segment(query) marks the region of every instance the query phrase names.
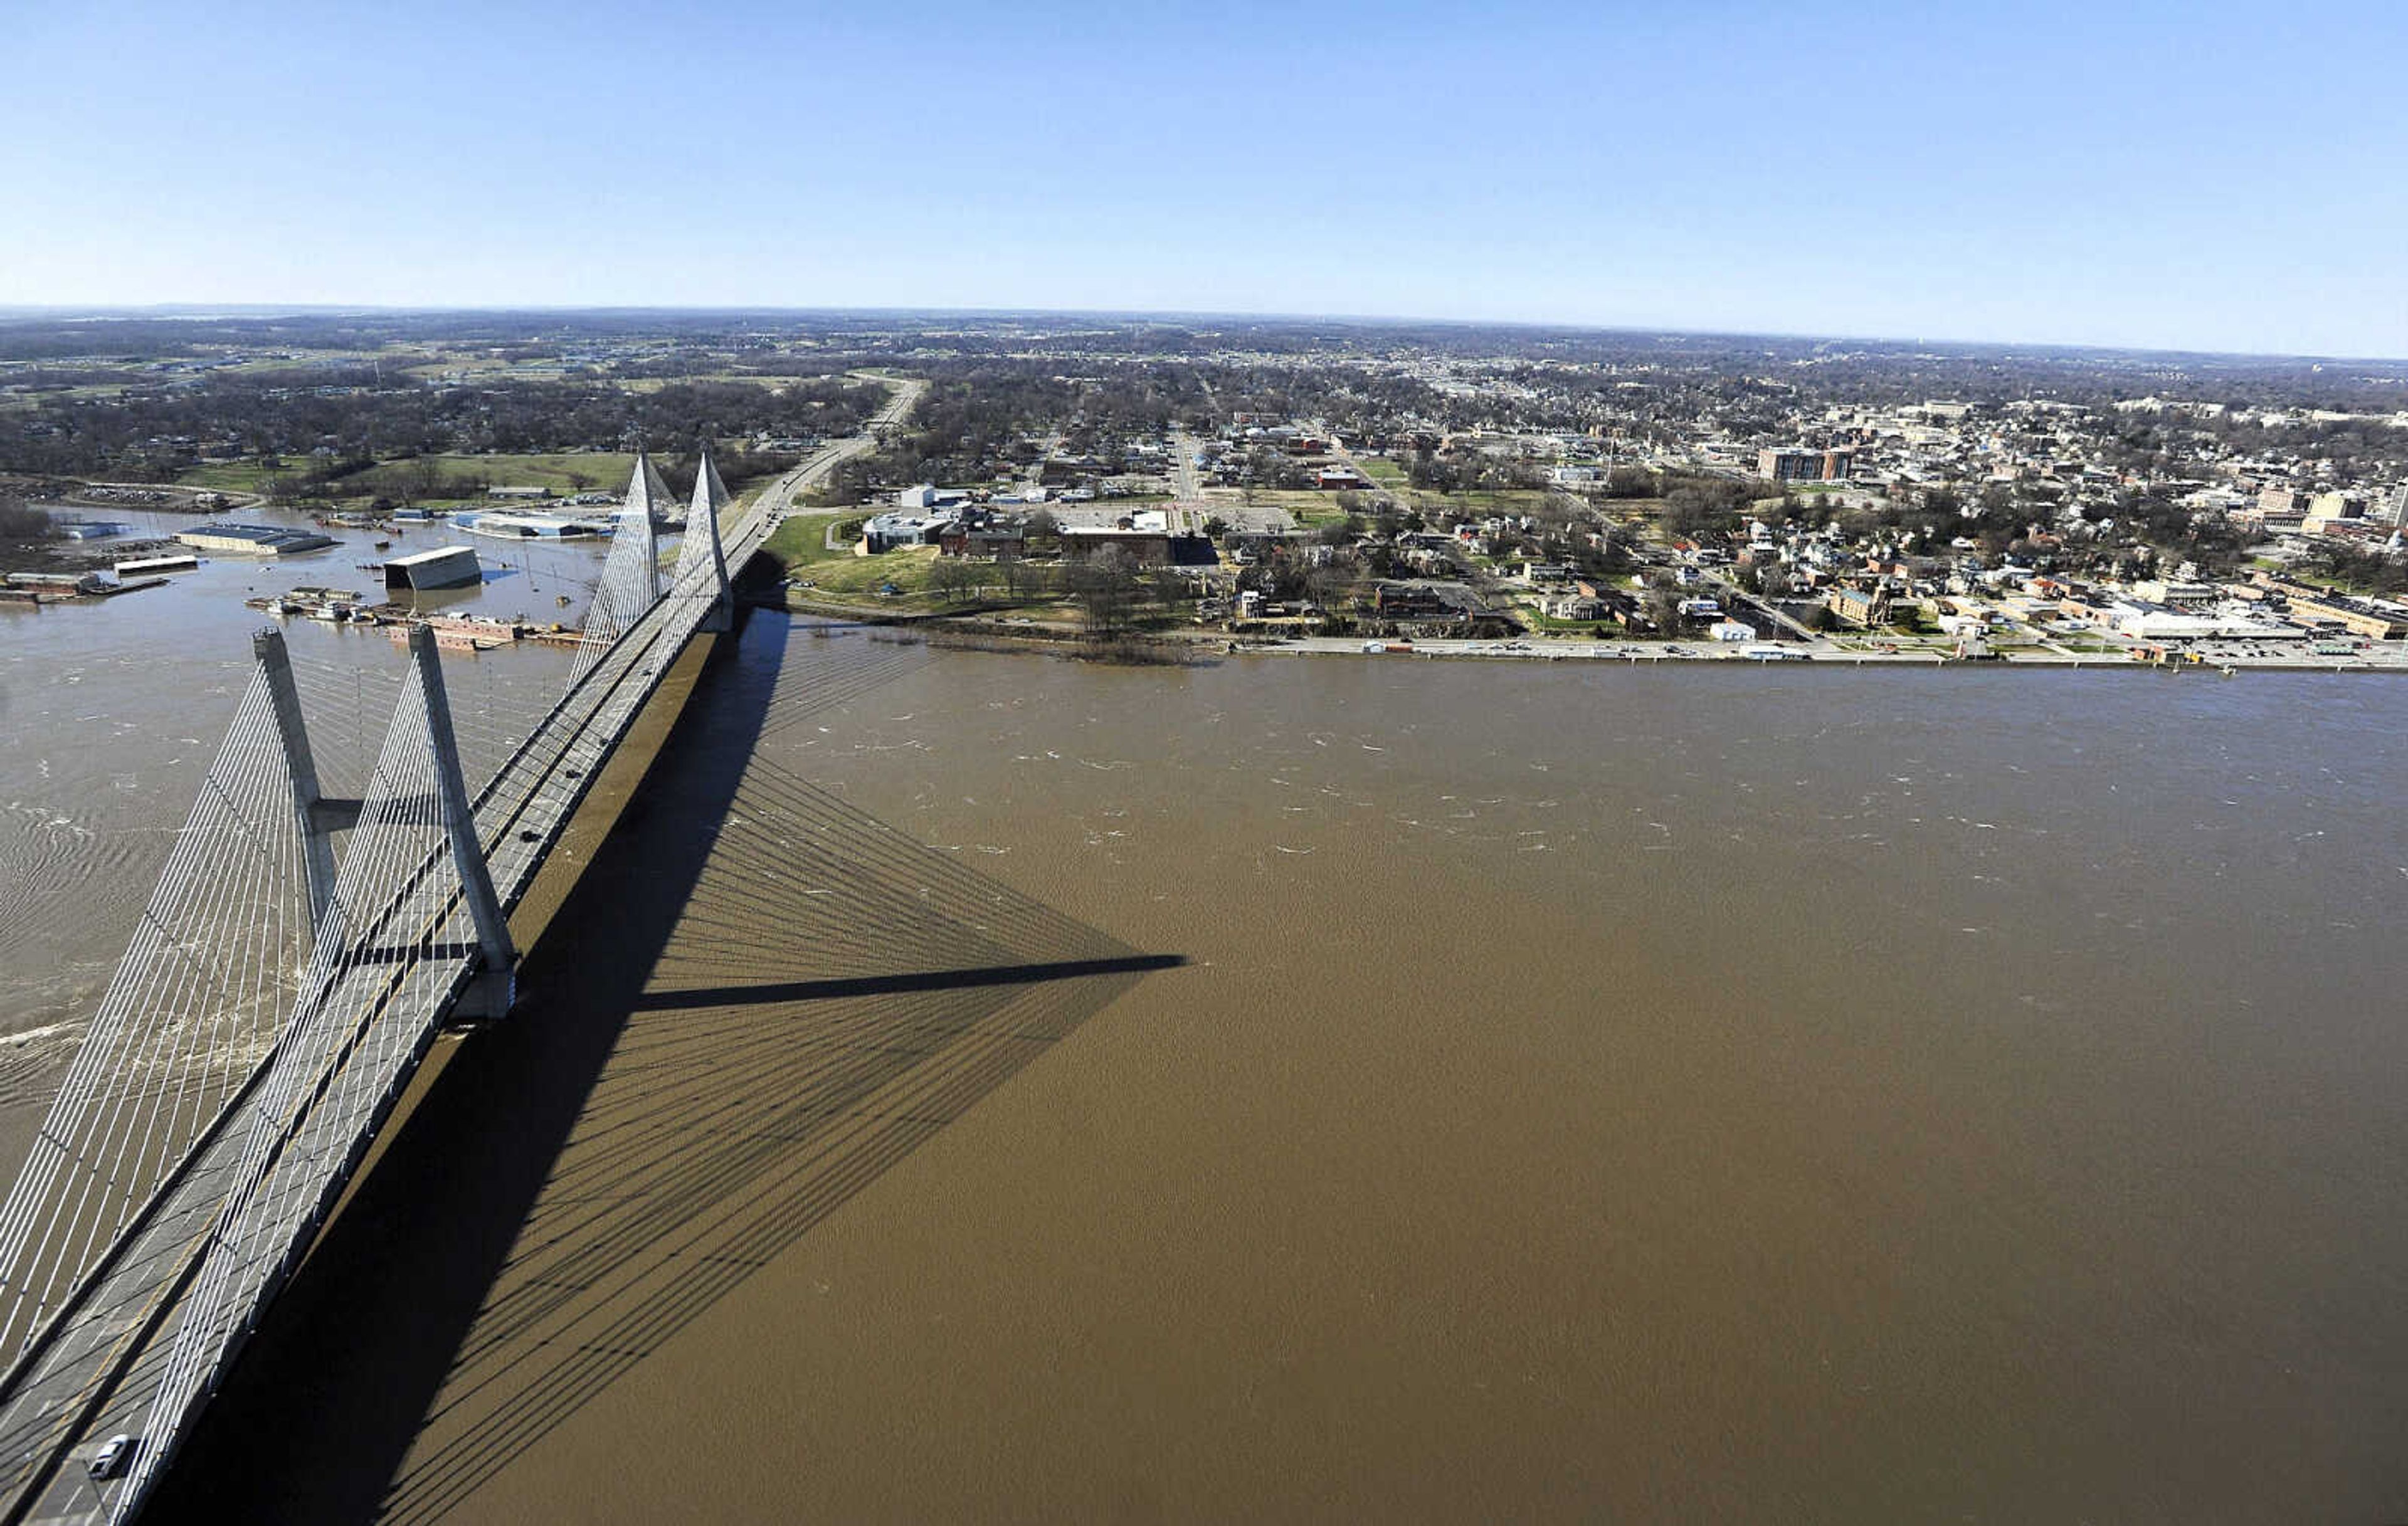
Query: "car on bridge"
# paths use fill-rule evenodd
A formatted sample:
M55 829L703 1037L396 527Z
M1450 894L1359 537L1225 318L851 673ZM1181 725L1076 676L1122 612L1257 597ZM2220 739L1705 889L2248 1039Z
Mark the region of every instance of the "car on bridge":
M120 1433L108 1439L95 1452L87 1464L87 1476L94 1480L106 1480L120 1476L130 1465L138 1439L130 1433Z

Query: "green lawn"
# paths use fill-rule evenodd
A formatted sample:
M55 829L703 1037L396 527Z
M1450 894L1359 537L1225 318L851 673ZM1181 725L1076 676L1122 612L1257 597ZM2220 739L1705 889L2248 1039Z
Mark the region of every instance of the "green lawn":
M788 563L795 578L812 586L793 591L802 599L892 609L898 613L941 613L957 608L968 600L940 600L931 591L932 574L939 559L937 547L923 547L894 550L876 556L855 556L849 551L831 555L821 549L818 561ZM991 565L974 568L988 582L976 596L977 603L990 606L1008 602L1026 610L1051 606L1060 602L1058 594L1026 595L1016 601L1007 601L998 571ZM813 520L806 544L819 547L825 516ZM780 527L780 535L798 522L792 520ZM896 591L892 593L882 592L890 585Z
M494 486L540 485L551 489L557 497L588 491L624 492L632 480L635 456L624 452L560 452L533 454L437 455L419 458L452 476L471 475L486 477Z
M365 501L380 495L398 497L418 468L430 465L444 478L429 498L481 499L481 493L469 492L466 480L481 477L492 486L543 486L558 498L587 491L624 492L632 477L634 455L622 452L559 452L518 454L442 454L383 463L331 483L314 495L340 502ZM282 465L267 469L249 462L207 464L189 469L176 479L179 486L224 491L260 492L268 478L300 479L309 464L306 458L286 458Z
M851 542L859 539L859 512L840 512L791 516L774 530L764 544L766 552L787 569L852 557ZM831 550L826 546L829 524L839 523L838 549Z
M905 596L917 595L924 590L939 552L932 546L893 550L879 556L858 556L847 553L816 561L799 573L816 586L810 592L832 598L854 602L878 599L882 586L892 583Z
M295 469L289 465L265 469L251 462L230 462L200 464L184 472L176 478L177 485L205 490L255 492L261 491L261 481L271 477L294 475Z

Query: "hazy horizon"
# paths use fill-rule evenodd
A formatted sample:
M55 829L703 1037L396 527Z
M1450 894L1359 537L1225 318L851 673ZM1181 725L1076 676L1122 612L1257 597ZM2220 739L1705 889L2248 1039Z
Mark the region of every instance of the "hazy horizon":
M1770 342L2110 354L2175 358L2408 365L2408 354L2215 349L2008 337L1712 328L1679 324L1598 323L1544 320L1494 320L1430 315L1012 307L942 307L924 305L836 306L758 303L673 304L669 303L558 304L469 302L429 304L157 301L138 303L0 304L0 321L210 321L217 319L325 318L356 315L542 317L643 315L1071 321L1182 323L1329 324L1372 329L1429 327L1574 334L1613 334Z
M17 239L0 247L0 299L49 307L272 306L1429 315L1409 320L1731 334L1931 336L1931 342L2333 357L2408 355L2397 258L2408 221L2395 170L2408 141L2390 62L2408 53L2408 15L2358 0L2289 15L2224 0L2103 7L2049 0L2005 14L1937 12L1890 0L1483 7L1244 4L1168 13L1062 0L1003 10L943 1L870 10L731 0L679 16L623 4L434 4L404 13L326 12L279 0L224 14L138 3L102 10L50 7L14 19L20 130L0 151Z

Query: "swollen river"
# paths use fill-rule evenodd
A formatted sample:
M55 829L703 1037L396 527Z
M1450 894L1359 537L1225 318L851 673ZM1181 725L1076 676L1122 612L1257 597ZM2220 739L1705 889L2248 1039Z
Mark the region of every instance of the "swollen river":
M2383 1519L2408 1514L2408 1035L2400 1020L2408 881L2408 683L2333 676L1587 668L1381 658L1253 658L1168 671L948 651L761 619L702 677L689 716L529 964L527 1009L457 1047L379 1175L286 1298L194 1449L190 1487L288 1519ZM248 610L155 626L158 593L0 623L0 1018L20 1029L75 1023L109 967L239 690ZM400 655L381 638L316 632L295 646L337 757L365 758ZM496 733L545 704L564 664L548 653L446 659L458 701Z

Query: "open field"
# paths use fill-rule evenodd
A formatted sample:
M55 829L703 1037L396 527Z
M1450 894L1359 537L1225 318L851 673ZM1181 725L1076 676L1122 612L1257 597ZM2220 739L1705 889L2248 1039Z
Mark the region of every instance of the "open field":
M450 476L472 475L487 477L494 486L540 485L549 488L557 497L586 491L622 492L627 487L636 459L632 453L597 451L514 454L435 455L418 458L437 467Z
M212 462L194 466L175 478L175 485L202 490L255 492L262 491L262 482L268 478L295 475L295 468L289 464L263 468L254 462Z
M764 551L789 570L798 566L852 557L850 543L858 538L861 513L847 511L790 516L774 530L764 543ZM827 548L828 529L833 524L843 527L837 538L839 549L832 550Z
M436 469L445 480L427 497L476 497L457 483L480 477L493 486L540 485L559 498L585 491L623 492L632 473L634 455L624 452L555 452L518 454L442 454L384 463L329 483L310 495L339 503L363 501L380 495L401 497L404 474L423 464ZM268 478L298 479L306 469L305 464L288 459L279 465L267 468L251 462L208 463L185 471L175 479L179 486L223 491L260 492Z

